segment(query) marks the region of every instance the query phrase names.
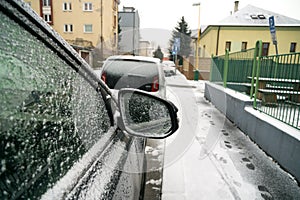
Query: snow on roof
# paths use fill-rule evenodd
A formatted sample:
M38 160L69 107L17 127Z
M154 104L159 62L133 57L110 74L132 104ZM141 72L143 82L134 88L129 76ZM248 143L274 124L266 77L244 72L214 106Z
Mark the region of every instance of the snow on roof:
M218 23L215 25L234 25L261 26L269 26L269 21L268 21L270 16L274 16L276 25L279 26L300 26L300 20L295 19L276 13L256 7L251 5L247 5L247 6L238 11L222 20Z
M144 61L156 63L160 63L160 59L152 57L141 56L125 55L114 55L116 56L111 56L106 59L109 60L119 60L117 59L123 60L121 59L126 60L126 59L131 60Z
M192 30L191 31L191 37L193 38L197 38L198 36L198 29L194 29ZM208 26L209 25L207 25L201 25L200 28L202 34L203 32Z

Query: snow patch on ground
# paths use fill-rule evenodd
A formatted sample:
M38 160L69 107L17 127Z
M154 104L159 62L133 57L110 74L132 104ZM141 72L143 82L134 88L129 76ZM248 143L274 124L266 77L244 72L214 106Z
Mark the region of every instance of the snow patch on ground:
M178 76L168 78L169 86L167 90L167 98L180 108L187 102L194 103L188 98L195 98L196 104L196 109L191 105L184 107L184 111L179 110L178 116L181 123L178 131L166 140L167 147L165 156L166 161L172 153L168 148L169 146L180 134L187 135L191 130L189 126L182 126L183 121L188 122L183 117L190 119L191 114L198 112L198 119L193 119L197 124L193 139L189 147L185 149L180 158L169 165L165 164L164 171L163 193L162 200L177 199L204 199L257 199L256 189L253 185L246 183L241 175L235 167L233 162L221 143L221 130L224 124L223 123L226 118L218 112L210 113L214 107L212 106L208 108L209 104L203 104L203 100L205 85L206 81L190 81ZM177 94L173 91L175 87L182 88L183 92L189 89L192 95L188 96L182 95L180 99ZM201 119L201 123L196 121Z
M157 180L152 179L146 182L146 184L148 184L157 185L157 186L161 185L162 181L162 179L159 179Z

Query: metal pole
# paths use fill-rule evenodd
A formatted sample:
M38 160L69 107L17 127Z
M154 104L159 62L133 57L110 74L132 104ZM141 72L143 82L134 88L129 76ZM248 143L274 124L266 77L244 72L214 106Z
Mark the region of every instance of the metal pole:
M257 106L258 90L259 83L260 69L262 53L262 42L260 39L256 44L256 48L258 48L258 52L256 66L256 75L255 73L256 80L254 96L253 106L256 110Z
M200 3L194 3L193 6L197 6L199 7L198 16L198 30L197 34L196 49L196 69L194 73L195 73L194 75L194 79L197 80L198 80L199 72L199 50L200 44L199 46L200 42Z
M101 61L103 61L103 0L101 0L101 34L100 38L101 46L101 50L100 55L101 53L100 57L101 55Z
M228 70L229 54L229 49L226 49L225 54L224 68L223 75L223 85L226 89L227 85L227 82Z
M132 28L133 32L132 44L133 48L132 46L133 50L132 48L132 54L135 55L135 16L136 18L135 13L133 10L133 30Z
M196 62L197 70L199 70L199 51L200 37L200 2L198 6L199 7L198 18L198 32L197 39L197 43L196 47L197 45L196 56Z
M276 55L278 55L278 50L277 41L275 45Z

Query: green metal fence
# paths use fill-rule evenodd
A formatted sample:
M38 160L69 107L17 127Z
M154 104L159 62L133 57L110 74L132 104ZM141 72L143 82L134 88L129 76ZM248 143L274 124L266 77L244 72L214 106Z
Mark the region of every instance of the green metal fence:
M260 65L257 65L257 69L256 74L253 79L255 83L254 103L253 104L254 108L271 116L300 130L300 120L299 122L300 113L300 52L298 53L286 54L269 56L265 57L259 57Z
M212 57L212 60L210 72L210 81L213 82L218 83L222 83L223 85L224 75L224 66L225 56L215 56L217 57Z
M255 48L244 51L232 53L227 52L222 56L212 57L210 81L249 95L253 100L253 107L273 117L300 130L300 52L296 53L267 56L262 56L262 41L257 41Z
M221 84L225 87L227 87L241 92L249 94L251 84L251 79L248 78L252 75L253 62L254 58L255 48L249 49L244 51L231 53L227 50L225 55L221 56L212 57L211 74L210 81L216 83Z

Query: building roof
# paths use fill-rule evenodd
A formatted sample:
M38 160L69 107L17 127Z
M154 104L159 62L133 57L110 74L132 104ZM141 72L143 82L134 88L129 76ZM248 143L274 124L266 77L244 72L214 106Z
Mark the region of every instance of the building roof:
M198 37L198 29L194 29L192 30L191 31L191 36L194 40L195 39ZM203 31L209 26L205 25L201 25L200 28L202 34L203 32Z
M276 13L256 7L251 5L247 5L247 6L227 17L216 24L214 25L223 25L228 26L235 25L244 26L269 26L269 22L268 20L270 16L274 16L276 26L300 26L300 20L295 19Z

